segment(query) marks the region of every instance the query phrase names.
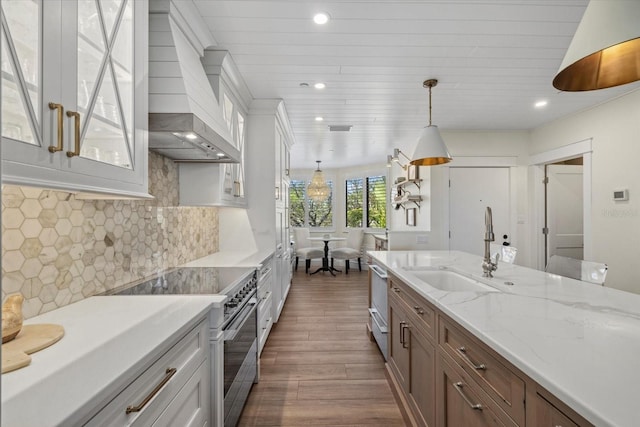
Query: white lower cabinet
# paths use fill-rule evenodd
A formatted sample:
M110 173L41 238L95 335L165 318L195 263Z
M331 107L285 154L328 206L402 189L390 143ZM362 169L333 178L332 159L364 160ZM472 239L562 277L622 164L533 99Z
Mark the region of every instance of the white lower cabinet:
M265 297L265 298L262 302L261 300L258 310L259 317L258 322L258 334L259 354L261 353L273 325L272 304L272 294L270 290Z
M209 324L204 320L178 341L152 365L142 372L134 372L129 376L134 380L120 392L88 422L86 426L114 427L131 426L201 426L208 425L211 419L211 402L210 395L211 383L209 339Z
M161 415L153 424L154 427L174 426L195 427L208 426L209 422L210 389L209 385L208 364L203 362L185 385Z
M261 353L273 324L273 291L274 283L273 260L270 259L261 266L257 292L258 304L257 312L258 316L258 352Z

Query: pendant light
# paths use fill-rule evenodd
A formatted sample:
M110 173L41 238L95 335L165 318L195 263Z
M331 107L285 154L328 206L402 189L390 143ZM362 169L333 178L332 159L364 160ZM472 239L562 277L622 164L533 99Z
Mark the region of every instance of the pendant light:
M612 87L629 83L640 79L640 0L591 0L586 10L553 82L555 88L565 91L587 91Z
M324 178L323 172L320 169L320 165L321 161L317 159L317 170L314 171L311 181L307 188L307 196L312 200L316 202L322 202L328 199L331 191Z
M410 163L419 166L430 166L442 164L450 162L452 159L438 130L437 126L432 125L432 109L431 102L432 88L437 85L438 79L430 79L423 82L423 87L429 88L429 122L428 126L424 127L419 138Z

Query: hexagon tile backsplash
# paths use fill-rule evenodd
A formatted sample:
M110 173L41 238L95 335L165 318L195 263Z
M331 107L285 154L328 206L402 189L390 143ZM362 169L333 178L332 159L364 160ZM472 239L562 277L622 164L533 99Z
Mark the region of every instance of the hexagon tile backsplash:
M24 296L23 311L26 319L79 300L152 275L163 269L174 267L218 251L218 208L178 207L178 168L173 161L151 152L149 158L150 178L150 193L155 196L155 200L80 200L70 193L26 187L4 186L2 192L2 301L9 294L19 292Z

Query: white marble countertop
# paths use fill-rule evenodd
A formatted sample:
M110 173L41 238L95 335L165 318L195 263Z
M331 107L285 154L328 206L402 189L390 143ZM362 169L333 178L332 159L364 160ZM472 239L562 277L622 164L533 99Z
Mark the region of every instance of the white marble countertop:
M24 324L51 323L63 325L66 334L60 341L49 347L33 354L30 366L3 374L1 378L2 426L36 427L60 425L74 425L85 422L91 411L105 399L111 399L116 392L134 379L131 375L151 365L168 347L168 342L184 334L207 316L212 307L221 307L226 297L218 295L191 296L98 296L89 298L27 320Z
M183 265L183 267L252 267L259 268L268 258L274 254L275 250L261 250L251 254L243 251L234 252L232 251L223 251L214 253L190 262Z
M640 378L640 295L620 291L501 262L492 279L482 278L481 257L454 251L369 251L375 262L384 266L444 312L596 426L637 426L639 422L637 390ZM451 270L468 274L500 290L502 292L447 292L432 288L403 267L448 266ZM512 281L512 286L504 284Z

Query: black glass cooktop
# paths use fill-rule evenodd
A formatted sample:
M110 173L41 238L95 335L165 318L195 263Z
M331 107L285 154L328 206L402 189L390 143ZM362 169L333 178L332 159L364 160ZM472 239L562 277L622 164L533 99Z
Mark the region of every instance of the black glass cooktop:
M107 294L112 295L135 295L190 294L227 294L241 282L243 282L254 273L256 269L248 268L218 267L191 267L175 269L165 272L156 277L131 286L119 288Z

